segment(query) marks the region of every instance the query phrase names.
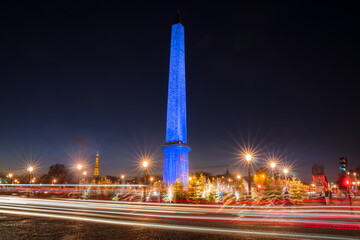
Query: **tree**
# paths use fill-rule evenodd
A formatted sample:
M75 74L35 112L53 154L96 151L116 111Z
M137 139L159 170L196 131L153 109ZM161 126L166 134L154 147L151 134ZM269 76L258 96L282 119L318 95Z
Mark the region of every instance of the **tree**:
M107 175L106 178L108 179L113 183L119 182L119 177L118 177Z
M189 190L188 188L189 199L195 201L200 200L202 199L205 183L205 179L202 173L200 175L198 178L195 176L192 177L189 183Z
M269 178L268 174L267 173L267 169L263 168L258 170L257 169L255 176L254 174L253 180L255 185L258 186L264 187L265 183Z
M308 196L305 190L305 185L301 183L302 182L296 179L297 178L292 178L292 179L289 183L290 195L290 199L293 201L301 201L308 198Z
M283 186L280 181L275 185L274 186L274 181L269 178L266 178L264 182L264 189L258 193L258 199L256 200L263 201L261 200L269 201L269 203L273 203L273 204L277 201L282 199L283 197L282 190Z
M186 192L184 189L184 187L182 183L178 181L176 181L173 188L173 199L175 202L181 200L179 201L184 200L186 200L187 197Z
M73 178L72 175L66 167L65 165L56 163L57 164L52 165L49 167L48 176L47 178L44 175L44 179L47 179L48 182L49 183L55 179L56 179L56 183L62 184L67 183L69 183L72 179Z
M204 190L203 190L205 194L205 198L208 202L209 201L217 203L220 199L220 197L218 189L216 187L215 183L212 183L208 178L208 182L205 185Z
M39 177L39 182L42 183L51 183L51 177L47 174L43 174L43 175Z

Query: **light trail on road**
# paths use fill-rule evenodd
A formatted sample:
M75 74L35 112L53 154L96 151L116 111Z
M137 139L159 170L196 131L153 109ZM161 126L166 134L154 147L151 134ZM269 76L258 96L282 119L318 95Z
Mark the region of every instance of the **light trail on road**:
M225 206L180 204L144 203L115 202L90 200L42 199L23 198L8 196L0 196L0 212L10 214L25 215L41 217L52 217L57 218L127 225L162 228L175 230L220 233L265 235L269 236L273 235L287 237L327 239L354 239L347 236L327 236L305 233L289 233L269 231L261 231L261 232L238 229L241 227L252 225L256 225L288 227L300 227L306 229L334 229L351 231L360 233L360 209L341 208L337 209L318 207L313 206L311 210L306 207L278 207L274 208L263 207ZM170 220L173 224L167 224Z
M272 236L288 238L303 238L322 239L345 240L350 240L355 238L342 237L330 236L325 236L313 234L291 234L285 233L263 232L249 231L229 229L199 227L185 226L162 224L140 223L125 221L116 220L100 219L85 217L75 217L63 215L47 214L30 213L26 213L18 211L9 211L5 210L4 213L14 214L21 215L26 215L42 217L50 217L66 219L71 220L76 220L94 222L101 223L116 224L125 225L146 227L150 227L164 229L186 231L191 231L211 233L234 234L246 234L268 236L266 237Z
M70 187L74 187L78 188L79 187L97 187L95 188L102 187L120 187L124 188L135 187L145 187L148 185L138 184L95 184L97 185L91 184L0 184L0 187L12 187L16 188L21 187L53 187L51 188L58 187L66 188Z
M109 191L115 194L121 193L122 197L118 201L131 202L135 203L143 198L144 188L148 185L136 184L59 184L38 184L32 183L28 184L8 183L0 184L0 194L7 194L11 193L28 194L56 195L60 197L65 194L73 194L78 196L79 198L81 194L99 194L99 190ZM181 200L177 199L175 204L185 206L190 205L215 206L217 209L220 203L225 209L229 204L231 208L235 205L242 207L252 206L253 208L266 206L271 209L270 203L275 209L279 206L284 207L290 207L294 203L287 199L270 201L265 200L261 201L236 200L230 201L217 201L219 202L204 200ZM360 199L347 199L337 198L331 200L331 204L336 206L322 206L324 208L338 208L352 206L352 209L360 208ZM314 205L320 206L319 204L326 204L325 199L305 199L301 202L308 205L307 208L313 208ZM151 202L162 202L162 204L168 204L158 197L152 199L149 199L147 203L151 204ZM158 189L153 193L158 196L159 191L167 191L167 189ZM105 199L107 200L111 200L111 198Z

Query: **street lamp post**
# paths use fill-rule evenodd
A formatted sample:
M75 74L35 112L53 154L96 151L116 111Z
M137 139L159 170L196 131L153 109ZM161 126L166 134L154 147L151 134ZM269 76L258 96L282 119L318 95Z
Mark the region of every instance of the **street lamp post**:
M82 168L82 165L80 164L77 165L78 173L78 185L80 185L80 172ZM78 189L80 189L80 186L78 186Z
M124 181L125 175L121 175L121 180L123 185L124 183Z
M144 174L144 185L146 185L146 172L148 164L148 162L146 161L143 162Z
M241 176L239 175L237 175L237 188L240 188L240 182ZM236 186L235 187L236 189Z
M148 166L148 162L146 161L145 160L142 164L144 169L144 186L145 184L144 189L144 203L146 200L146 171Z
M151 186L153 185L153 182L154 178L152 177L150 178Z
M29 176L29 183L31 183L31 175L34 169L32 166L29 166L27 169Z
M285 190L286 188L285 194L288 194L288 188L287 175L289 171L286 167L283 171L285 176Z
M286 167L283 171L285 176L285 181L287 187L287 178L288 170Z
M251 184L250 169L250 162L252 158L253 157L249 154L247 154L246 157L247 162L248 178L248 193L250 197L251 194Z
M10 184L12 184L12 180L13 174L11 173L9 173L8 176L10 180Z
M274 170L275 166L276 168L276 163L274 162L273 161L270 165L272 170L272 176L274 183L274 187L276 183L275 181Z
M86 184L86 178L87 172L85 171L83 172L84 178L84 184Z

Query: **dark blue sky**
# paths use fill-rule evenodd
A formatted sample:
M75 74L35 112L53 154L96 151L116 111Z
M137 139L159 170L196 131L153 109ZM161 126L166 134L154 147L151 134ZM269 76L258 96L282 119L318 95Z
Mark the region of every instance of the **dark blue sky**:
M100 170L102 174L118 175L132 170L136 164L133 155L140 150L145 151L145 145L159 154L157 171L161 172L162 154L160 147L165 140L166 102L171 24L177 9L181 9L185 24L188 115L188 142L192 148L189 157L191 169L208 166L226 166L234 163L235 142L250 138L265 147L264 152L274 149L286 157L286 162L295 163L294 173L306 180L310 180L312 163L324 163L328 176L338 173L338 156L347 155L352 168L360 165L359 92L356 84L359 79L359 20L354 6L339 3L335 5L294 2L285 1L281 3L260 2L242 3L238 5L219 5L187 3L175 4L128 5L118 2L89 1L84 3L54 2L3 1L1 5L0 65L1 69L0 172L19 168L25 155L40 159L42 171L55 162L71 165L73 157L80 155L94 163L96 151L100 150ZM227 167L216 167L204 171L224 172ZM259 159L256 169L263 161Z

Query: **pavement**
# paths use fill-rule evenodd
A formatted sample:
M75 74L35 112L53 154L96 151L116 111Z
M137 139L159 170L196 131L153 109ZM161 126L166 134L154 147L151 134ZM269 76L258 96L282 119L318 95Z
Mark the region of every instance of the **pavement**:
M140 203L89 200L59 199L38 199L9 196L0 196L0 239L121 239L360 239L360 206L289 206L285 207L251 206L227 206L192 204Z

